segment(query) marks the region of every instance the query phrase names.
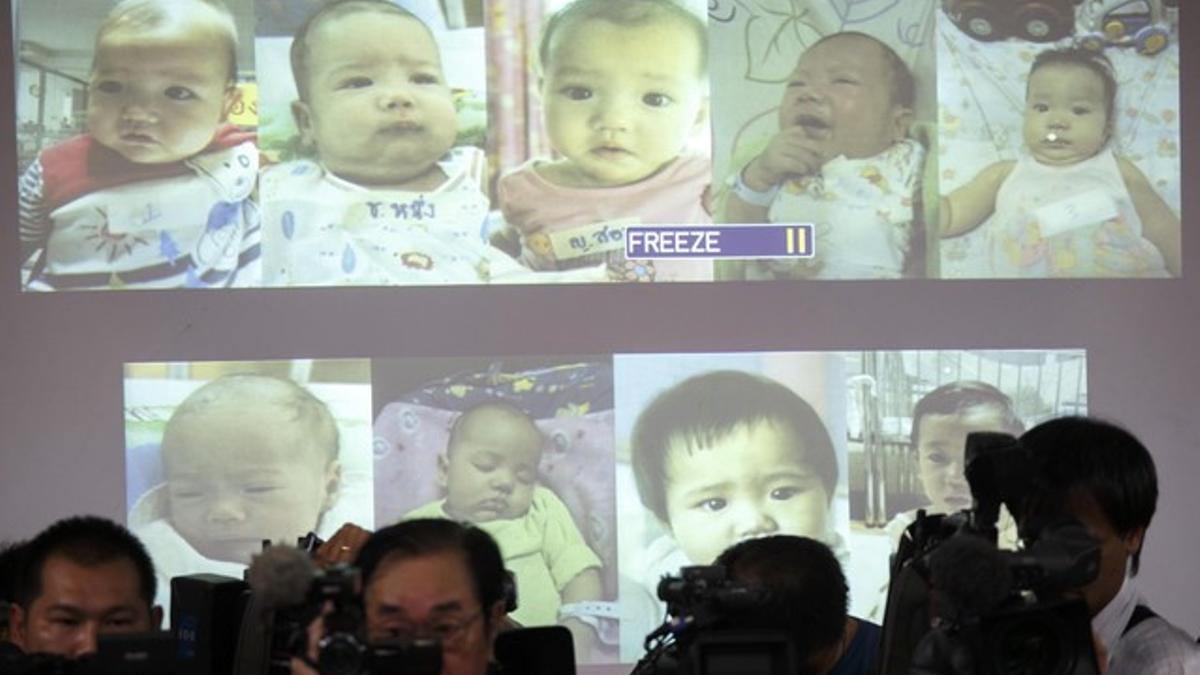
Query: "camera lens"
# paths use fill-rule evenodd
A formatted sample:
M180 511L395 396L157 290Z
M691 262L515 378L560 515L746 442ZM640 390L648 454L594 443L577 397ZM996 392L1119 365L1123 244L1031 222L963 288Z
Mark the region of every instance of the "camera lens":
M1066 675L1073 671L1069 639L1058 626L1050 621L1051 615L1042 614L1026 617L1005 627L996 637L994 645L997 671L1003 675Z
M333 633L322 639L318 646L318 664L320 672L324 675L355 675L363 671L366 650L363 644L354 636L346 633Z

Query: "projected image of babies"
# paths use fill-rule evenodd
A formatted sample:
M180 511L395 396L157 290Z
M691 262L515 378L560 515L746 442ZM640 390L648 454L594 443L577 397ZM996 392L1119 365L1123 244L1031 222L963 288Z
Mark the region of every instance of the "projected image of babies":
M295 34L289 58L298 96L291 106L302 144L315 153L315 159L301 159L268 169L263 176L265 274L269 285L483 283L509 276L531 276L520 264L484 242L483 229L490 205L485 189L488 168L481 148L456 145L458 127L454 96L446 78L438 43L431 29L414 14L388 0L339 0L317 10ZM592 275L602 280L602 269Z
M370 446L370 370L365 360L295 360L254 362L138 363L125 366L125 463L127 524L147 546L160 579L158 603L169 604L171 576L211 572L239 578L265 541L291 546L310 531L327 540L344 521L373 527L373 487Z
M202 557L245 565L261 548L263 540L288 543L317 528L322 514L331 506L337 495L340 474L338 428L327 406L307 390L289 380L257 375L224 376L198 389L178 407L166 425L162 445L171 525Z
M956 381L939 386L919 399L912 412L911 444L917 460L919 482L928 503L920 508L931 514L949 514L971 508L973 501L965 475L965 447L968 434L974 432L1001 432L1019 436L1024 430L1024 425L1017 415L1011 398L994 386L981 381ZM885 527L892 553L896 550L907 527L917 520L917 508L896 514ZM999 546L1012 550L1018 543L1015 520L1004 509L999 523ZM887 583L886 576L867 618L882 622L886 607Z
M514 617L524 625L547 625L560 621L573 631L578 654L588 655L597 639L591 627L574 617L560 618L558 609L565 604L602 600L601 562L583 538L564 502L549 488L539 483L538 472L544 441L542 433L527 414L509 403L494 401L472 407L455 418L444 453L438 457L438 480L447 496L410 512L406 517L444 517L475 523L493 535L500 544L507 568L515 574L519 596L519 607Z
M972 500L965 476L965 445L968 434L977 431L1002 432L1018 436L1025 430L1014 409L1012 400L997 388L987 383L974 381L959 381L943 385L922 396L913 409L911 439L918 461L920 482L929 501L927 512L949 514L971 507ZM915 511L896 517L911 522L915 517Z
M1018 159L996 162L942 199L940 213L942 237L956 237L983 225L987 238L987 269L976 270L981 277L1156 277L1180 275L1180 220L1136 164L1115 152L1112 144L1117 118L1117 80L1111 63L1103 54L1081 48L1049 49L1038 54L1030 69L1025 94L1022 133L1025 149Z
M710 564L722 550L743 539L774 534L790 534L825 539L828 526L829 508L837 480L837 460L829 432L811 405L786 386L769 378L738 371L718 371L691 377L658 396L637 418L631 440L631 460L640 500L669 531L674 542L692 564Z
M813 223L815 227L815 257L809 260L773 260L718 263L718 274L724 278L766 279L785 278L892 278L924 274L919 245L923 232L914 205L925 154L923 145L910 137L916 90L911 69L889 45L863 32L842 32L824 36L803 51L788 78L777 111L777 130L749 161L734 168L724 200L723 221L745 223Z
M775 354L653 355L622 357L617 363L618 436L628 450L627 460L617 465L621 568L621 660L636 660L642 653L643 638L660 624L666 608L656 595L660 578L690 565L711 565L725 549L743 540L779 534L806 536L827 543L844 562L849 558L845 539L846 493L839 464L845 460L829 428L839 420L842 361L838 355L783 353Z
M660 261L651 266L619 263L625 224L680 224L712 222L704 202L711 175L709 157L687 148L698 134L707 132L707 36L705 20L673 0L574 0L548 18L538 46L540 96L548 139L557 156L537 157L499 179L497 196L506 221L519 238L521 260L536 270L568 269L610 260L633 275L627 280L711 280L711 264L705 261Z
M230 11L218 0L123 0L112 9L98 30L87 88L87 133L43 150L20 180L20 228L23 253L34 256L27 286L31 290L144 287L161 288L259 285L257 212L250 201L256 182L257 154L252 135L226 123L240 94L237 88L237 29Z

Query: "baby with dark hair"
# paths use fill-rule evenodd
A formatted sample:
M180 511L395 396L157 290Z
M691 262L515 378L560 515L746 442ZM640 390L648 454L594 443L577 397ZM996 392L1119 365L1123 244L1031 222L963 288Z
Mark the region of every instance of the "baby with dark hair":
M843 543L833 528L831 505L838 483L838 463L834 444L824 423L812 406L789 387L772 379L743 371L723 370L693 375L659 394L638 414L630 439L631 464L640 501L667 532L645 548L643 568L628 573L637 586L629 590L631 599L646 596L647 608L639 612L661 617L655 591L661 574L677 574L682 566L712 564L721 552L741 541L779 534L805 536L825 542L838 551ZM640 649L641 637L654 627L646 624L647 616L622 616L623 655L632 656L629 647Z
M258 153L252 136L225 123L240 94L236 86L237 31L231 13L220 0L123 0L108 13L97 34L88 88L87 133L44 150L20 180L20 231L23 251L42 250L29 278L29 290L57 290L139 287L154 288L217 287L260 284L257 210L250 201L256 182Z
M742 223L811 223L815 226L814 257L810 260L721 263L722 276L756 279L785 278L893 278L920 273L918 217L914 209L925 152L922 145L909 137L915 94L914 78L909 68L890 46L868 34L846 31L825 36L803 51L789 79L778 109L778 129L763 150L731 176L724 220Z
M704 19L673 0L575 0L551 16L543 29L539 45L540 87L547 134L558 157L538 157L499 179L498 196L506 222L519 233L522 262L537 270L568 269L621 258L614 250L594 251L595 234L633 224L682 224L711 222L704 201L711 171L709 159L686 149L691 138L707 124L707 32ZM705 261L660 261L650 268L658 280L711 280L711 264ZM623 237L607 238L620 249Z
M765 377L737 371L717 371L691 377L661 394L639 414L631 439L632 465L641 501L668 530L691 564L710 564L722 550L744 538L780 533L827 539L830 503L836 490L837 460L830 434L812 406L786 386Z
M973 501L965 475L965 447L968 434L975 432L1002 432L1017 436L1024 431L1024 424L1016 413L1012 399L995 386L981 381L962 380L944 384L924 394L913 407L910 437L920 482L929 503L920 508L931 514L949 514L972 508ZM895 551L906 529L917 520L917 508L896 514L886 526L891 551ZM999 546L1008 549L1016 548L1018 542L1016 523L1004 508L999 523ZM887 584L886 580L867 618L882 622L886 604Z
M315 156L273 167L263 173L265 275L267 285L402 285L533 281L531 272L483 239L489 208L486 157L479 147L457 145L458 127L454 96L445 74L440 48L433 32L417 16L388 0L334 0L315 11L295 34L290 57L298 98L290 105L302 142ZM605 270L598 268L575 275L582 280L604 280Z
M1076 48L1046 50L1037 56L1029 71L1022 133L1026 152L1016 160L998 161L941 200L939 219L942 237L960 236L982 225L987 231L990 269L980 270L982 277L1159 277L1180 275L1180 221L1137 166L1114 152L1111 144L1116 124L1117 83L1111 63L1101 53Z

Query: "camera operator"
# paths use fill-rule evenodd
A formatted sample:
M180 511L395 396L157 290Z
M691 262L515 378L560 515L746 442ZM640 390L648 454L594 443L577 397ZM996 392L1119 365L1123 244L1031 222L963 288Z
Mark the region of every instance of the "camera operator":
M715 562L725 567L732 581L758 586L770 592L769 610L756 611L753 617L739 623L738 628L766 628L785 631L791 636L805 675L864 675L869 674L878 648L880 629L878 625L847 615L848 587L837 559L826 545L810 538L786 534L743 541L725 550Z
M25 544L10 612L12 641L27 653L55 654L73 658L96 650L99 634L144 632L159 629L162 619L162 609L153 605L156 589L156 578L151 560L142 543L121 525L100 517L84 516L59 520Z
M1155 467L1149 451L1131 433L1111 424L1079 416L1050 420L1026 432L1020 439L1038 465L1042 490L1032 499L1025 517L1025 526L1063 516L1077 518L1098 542L1102 551L1098 577L1080 590L1091 614L1093 631L1108 657L1108 675L1200 675L1200 651L1185 633L1151 611L1134 588L1131 578L1137 573L1145 536L1155 511L1158 492Z
M372 641L435 638L442 643L442 675L483 675L490 673L493 641L504 621L506 573L498 545L487 533L475 527L443 519L413 519L371 533L355 557L355 566L360 570L368 636ZM314 671L298 659L293 659L292 672L296 675L312 675ZM313 638L320 635L319 620L310 633L310 659L315 656ZM336 544L336 550L353 551L355 544Z

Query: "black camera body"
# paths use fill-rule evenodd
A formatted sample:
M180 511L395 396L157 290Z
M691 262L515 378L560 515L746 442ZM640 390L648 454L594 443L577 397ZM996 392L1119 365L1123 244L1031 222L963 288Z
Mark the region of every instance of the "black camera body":
M646 654L632 672L637 675L790 675L798 671L798 661L793 642L787 634L779 631L735 628L747 614L765 608L771 595L763 589L749 587L730 580L723 566L685 566L678 577L666 576L659 583L657 594L667 605L668 620L645 639Z
M1017 439L1006 434L977 432L967 436L966 473L974 502L973 508L950 515L926 515L923 511L907 530L893 559L881 650L882 675L1093 675L1098 673L1087 609L1082 600L1069 598L1068 592L1097 578L1101 555L1097 544L1080 523L1070 519L1036 523L1025 511L1039 489L1036 463ZM1002 504L1021 525L1022 551L1000 551L997 547L997 524Z
M174 637L165 632L99 635L97 642L97 652L74 659L59 655L45 654L27 654L16 651L3 653L0 657L0 675L174 675L179 672L178 646Z
M303 604L276 611L272 640L272 673L290 672L289 662L292 657L304 658L308 652L308 625L318 617L322 618L326 632L316 645L317 658L312 664L321 675L436 675L441 672L442 645L436 640L368 642L358 569L345 565L336 565L314 573Z

